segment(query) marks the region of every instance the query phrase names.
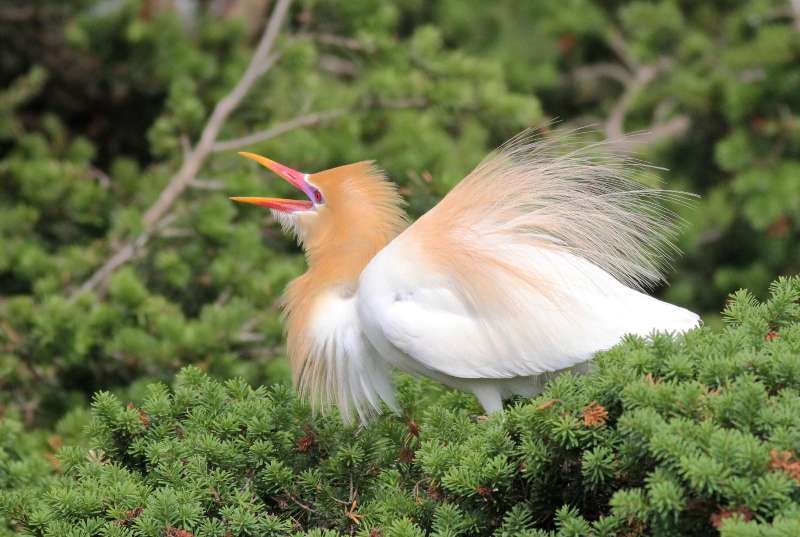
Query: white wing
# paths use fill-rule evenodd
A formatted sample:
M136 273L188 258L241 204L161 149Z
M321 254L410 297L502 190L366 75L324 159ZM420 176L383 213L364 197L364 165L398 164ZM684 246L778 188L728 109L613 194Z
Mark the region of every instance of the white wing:
M346 288L336 288L322 296L315 306L307 336L310 344L299 388L316 407L326 408L333 404L337 405L344 421L351 422L357 416L363 424L372 415L381 412L381 400L394 410L396 406L389 370L372 345L365 337L356 310L356 297Z
M568 368L613 345L625 334L649 335L653 330L684 331L697 325L699 318L689 311L658 301L633 288L660 279L659 265L673 248L670 241L675 226L659 201L676 197L677 193L644 188L628 178L638 165L604 150L604 146L570 146L570 140L531 142L525 135L509 143L487 159L428 213L408 228L371 261L359 280L358 310L363 329L376 349L394 365L413 372L469 379L499 379L534 375Z
M439 272L400 239L379 253L362 274L359 291L359 310L365 332L378 351L395 366L411 372L431 376L432 372L463 379L495 379L528 376L565 369L588 359L596 352L610 348L626 334L648 335L655 331L685 331L698 325L699 317L687 310L660 301L624 286L607 273L585 260L564 251L531 248L526 252L508 253L516 265L534 275L541 287L529 286L498 270L497 285L506 285L516 293L516 303L509 309L479 311L472 307L468 298L459 294L457 281Z

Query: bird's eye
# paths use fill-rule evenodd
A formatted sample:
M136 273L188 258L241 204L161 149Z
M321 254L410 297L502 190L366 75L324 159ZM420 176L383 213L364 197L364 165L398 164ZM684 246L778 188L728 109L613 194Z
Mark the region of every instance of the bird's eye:
M323 198L321 193L318 189L313 192L314 201L318 204L323 202Z

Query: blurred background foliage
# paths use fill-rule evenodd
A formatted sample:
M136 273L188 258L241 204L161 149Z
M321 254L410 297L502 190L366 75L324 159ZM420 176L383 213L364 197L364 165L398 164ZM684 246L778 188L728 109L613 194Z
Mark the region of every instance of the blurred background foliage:
M198 142L216 105L241 79L274 5L270 0L6 0L0 10L0 410L19 416L28 427L48 425L100 389L124 390L133 398L150 379L169 380L179 367L191 363L219 378L239 375L256 384L286 379L277 297L286 283L303 270L303 256L262 211L232 206L227 195L292 195L282 183L235 154L238 149L262 153L302 170L314 171L362 159L375 159L401 187L414 217L428 209L493 148L524 128L575 128L592 124L609 139L644 131L618 144L660 167L667 187L701 194L694 208L678 208L687 222L670 287L655 290L667 299L703 312L710 324L730 293L743 286L762 296L776 275L799 272L800 248L800 6L788 0L645 1L575 0L512 1L448 0L298 0L291 5L265 72L223 124L197 169L156 219L150 211L197 152ZM127 258L106 275L96 273L111 257L129 247Z

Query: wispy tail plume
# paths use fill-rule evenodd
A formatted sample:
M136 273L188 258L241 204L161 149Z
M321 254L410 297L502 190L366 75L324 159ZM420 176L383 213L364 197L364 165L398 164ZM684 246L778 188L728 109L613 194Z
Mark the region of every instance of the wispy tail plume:
M581 140L582 130L542 138L529 129L510 140L490 155L449 193L441 203L425 217L447 223L453 237L478 234L488 239L492 237L566 250L593 263L611 274L619 281L633 288L640 288L660 282L674 255L679 253L674 243L680 220L666 203L687 203L694 195L681 192L647 187L637 180L649 165L618 151L618 144L606 142L588 143Z

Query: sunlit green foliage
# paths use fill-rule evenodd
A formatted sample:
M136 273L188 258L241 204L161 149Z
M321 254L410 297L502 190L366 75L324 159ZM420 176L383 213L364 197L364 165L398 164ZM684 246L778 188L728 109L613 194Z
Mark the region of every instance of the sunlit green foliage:
M307 535L493 535L566 536L668 535L737 537L793 535L800 531L800 389L800 278L775 282L770 299L760 304L747 292L737 293L724 313L727 325L722 331L703 327L678 338L658 334L649 341L633 337L598 358L596 371L581 377L561 375L536 399L518 402L490 418L479 416L474 401L464 394L442 391L405 378L400 381L402 416L388 415L363 428L344 428L336 415L315 417L286 386L250 388L243 380L216 381L194 367L181 371L172 390L161 384L150 384L139 401L127 404L105 391L94 396L88 447L65 446L58 453L57 473L40 455L31 455L15 441L14 421L5 421L0 432L11 439L0 444L0 486L0 513L10 528L32 535L186 536Z
M189 527L197 535L343 531L390 536L423 535L716 535L743 537L798 534L798 338L796 286L780 284L767 304L758 304L775 276L800 272L800 34L797 14L786 0L684 1L295 0L277 48L281 56L225 124L218 138L227 141L322 112L329 115L261 143L215 151L154 232L142 237L143 218L180 165L218 101L235 85L248 63L272 3L267 0L41 0L0 2L0 418L0 527L43 535L146 536ZM655 292L702 313L712 328L730 292L747 287L725 311L729 325L721 335L706 327L681 340L629 341L600 359L597 373L584 379L561 378L542 396L483 422L471 398L402 378L403 418L387 417L365 430L343 430L335 418L313 418L285 387L250 389L287 380L277 297L287 282L303 270L303 257L258 208L233 207L227 195L292 195L288 187L234 154L238 148L259 152L308 172L363 159L376 159L407 197L412 217L430 208L491 149L529 125L551 131L555 117L565 129L592 123L607 136L646 129L634 152L666 169L664 186L702 194L695 207L677 208L687 221L671 286ZM91 293L78 290L117 248L138 236L136 255ZM82 435L86 406L97 391L91 435Z

